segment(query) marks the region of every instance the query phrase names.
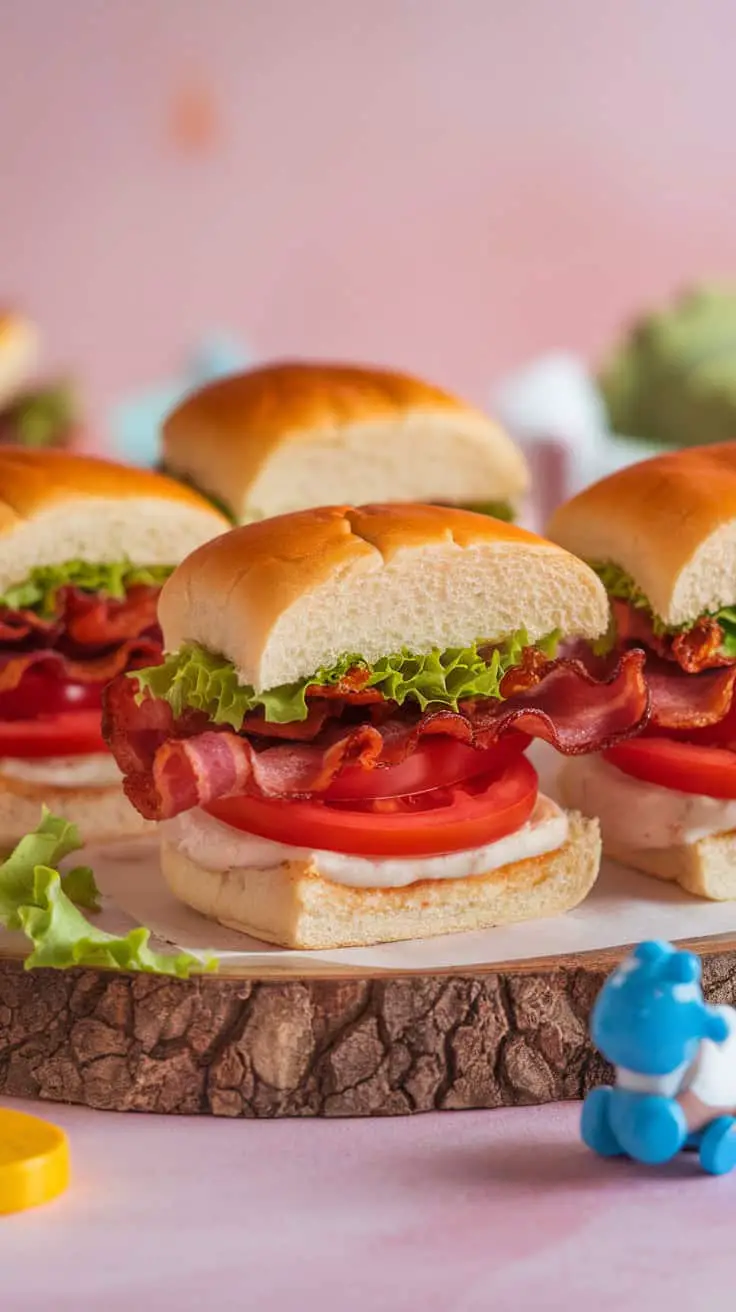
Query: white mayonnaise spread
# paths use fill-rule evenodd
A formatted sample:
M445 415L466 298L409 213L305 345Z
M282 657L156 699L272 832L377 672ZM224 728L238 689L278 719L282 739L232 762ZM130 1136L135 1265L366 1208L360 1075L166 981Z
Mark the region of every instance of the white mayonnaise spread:
M235 868L271 869L289 861L313 862L323 877L333 882L356 888L398 888L426 880L456 879L483 873L523 860L547 854L563 846L568 836L568 816L550 799L540 794L530 820L520 829L495 842L481 847L434 857L396 858L365 858L333 852L298 848L255 836L219 822L198 808L162 824L165 839L196 864L206 869L222 872Z
M657 848L691 844L702 838L736 828L736 801L686 793L645 782L628 775L596 755L571 758L563 768L562 797L586 815L599 817L603 843L622 843L631 848Z
M0 775L34 784L58 787L108 787L120 782L121 774L112 755L104 753L64 757L38 758L31 759L0 758Z

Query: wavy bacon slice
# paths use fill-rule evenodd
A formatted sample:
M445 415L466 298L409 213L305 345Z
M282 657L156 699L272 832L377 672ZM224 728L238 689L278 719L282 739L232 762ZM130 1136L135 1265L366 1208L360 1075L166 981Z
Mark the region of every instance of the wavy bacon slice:
M621 645L640 643L665 660L675 663L684 671L691 674L736 664L735 658L722 654L723 630L714 617L704 617L689 629L675 635L654 633L651 617L646 611L620 599L612 599L611 604L616 626L618 640Z
M129 590L124 599L107 598L72 587L60 589L57 601L57 613L52 617L42 617L29 610L11 610L0 607L0 645L11 646L33 638L39 646L50 647L63 641L78 647L104 648L139 636L157 624L156 609L160 589L138 584Z
M28 610L9 610L5 608L0 608L0 644L11 644L23 641L32 634L42 635L46 639L53 638L60 629L58 621L45 619Z
M124 599L111 599L71 590L65 614L66 633L71 641L82 646L106 646L133 639L157 624L157 605L160 589L146 586L137 586L130 589Z
M686 674L676 665L649 656L646 665L646 677L651 696L651 713L649 727L683 730L692 730L719 723L731 710L736 684L736 665L695 674Z
M32 651L9 655L5 652L0 657L0 692L8 692L16 688L28 670L35 666L47 667L60 677L84 683L105 683L127 670L158 662L161 654L161 643L153 637L143 636L123 643L109 653L84 659L73 659L52 648L40 648Z
M334 719L310 742L290 742L271 747L256 746L246 735L204 726L201 713L175 719L167 703L146 697L137 705L135 680L119 677L105 690L103 733L125 777L125 792L145 817L160 820L227 795L252 790L268 796L291 797L323 792L346 764L361 764L365 769L396 764L408 757L423 734L445 734L482 749L490 745L513 728L545 740L566 755L599 750L636 732L647 720L650 700L642 672L644 653L626 652L609 678L599 682L576 660L551 661L538 683L502 701L484 699L465 704L459 713L445 708L407 715L405 709L380 723L346 724Z

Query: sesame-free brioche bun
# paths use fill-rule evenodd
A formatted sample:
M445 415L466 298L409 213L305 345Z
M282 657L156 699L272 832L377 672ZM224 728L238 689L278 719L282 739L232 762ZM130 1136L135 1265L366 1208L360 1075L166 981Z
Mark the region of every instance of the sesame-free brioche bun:
M0 309L0 410L11 404L19 393L26 387L37 367L39 355L39 338L35 325L27 318L17 313Z
M163 462L169 471L194 483L229 508L239 523L313 506L354 501L439 501L450 503L508 502L516 508L530 481L524 458L504 431L484 414L438 388L409 376L384 370L331 363L279 362L211 383L180 404L163 425Z
M546 530L551 539L591 563L613 562L630 574L648 599L655 613L668 625L681 625L736 601L736 442L671 452L630 466L592 485L557 509Z
M39 451L0 447L0 594L25 578L35 567L59 564L78 559L96 563L112 563L127 559L134 565L174 565L199 545L228 529L228 522L210 503L193 491L161 475L91 457L56 451Z
M411 503L406 505L338 506L304 511L237 528L190 554L164 585L158 607L166 651L173 651L188 643L198 643L232 662L242 682L260 691L301 679L353 651L369 662L405 649L418 653L498 639L524 627L531 642L555 630L592 639L605 631L609 619L606 593L596 575L574 556L527 531L472 512Z
M481 929L561 914L580 904L594 884L600 865L600 839L597 821L570 814L567 841L556 851L510 864L483 874L457 879L421 880L400 888L355 888L336 883L321 875L315 859L287 861L270 869L232 868L224 871L202 868L167 838L161 843L161 870L172 893L181 901L222 924L262 940L290 948L322 950L420 938Z

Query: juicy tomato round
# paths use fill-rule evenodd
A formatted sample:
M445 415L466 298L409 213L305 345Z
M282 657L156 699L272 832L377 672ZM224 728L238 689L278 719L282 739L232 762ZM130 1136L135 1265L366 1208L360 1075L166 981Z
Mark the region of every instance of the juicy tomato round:
M690 794L697 794L726 799L736 799L736 753L724 748L709 746L662 737L646 737L623 742L603 752L604 758L624 773L646 782Z
M329 801L346 801L394 797L427 792L439 787L446 787L490 772L521 755L531 741L528 735L512 731L489 749L478 750L443 735L426 736L406 760L394 766L369 769L355 766L344 768L323 796Z
M15 689L0 693L0 721L22 721L31 720L38 716L55 716L64 712L96 709L100 713L103 683L83 683L57 677L54 672L31 667L25 674Z
M107 752L107 747L101 735L100 709L70 711L54 716L39 716L33 719L0 721L0 757L30 758L59 757Z
M372 857L395 857L433 856L479 847L497 840L520 828L530 817L537 799L538 781L535 769L525 757L519 756L491 774L412 796L344 803L310 800L300 801L244 796L222 799L204 808L217 820L254 835L298 847Z

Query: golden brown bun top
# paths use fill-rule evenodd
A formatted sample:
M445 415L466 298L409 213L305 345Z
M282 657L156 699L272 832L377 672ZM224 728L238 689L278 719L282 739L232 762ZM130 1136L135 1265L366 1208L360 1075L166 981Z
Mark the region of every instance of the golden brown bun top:
M488 544L529 544L560 556L560 548L524 528L479 514L450 507L394 503L361 507L337 506L323 507L285 514L234 529L197 549L176 569L177 591L181 592L187 576L199 575L202 569L207 569L213 587L225 589L236 575L262 573L266 593L285 584L290 594L295 585L302 593L334 576L335 572L356 560L379 553L386 563L398 551L407 547L427 547L452 543L463 548ZM173 578L167 586L173 590Z
M613 562L630 574L652 604L655 613L671 624L681 624L736 601L736 442L670 452L627 467L587 488L557 509L547 529L550 538L591 563Z
M344 364L301 361L271 363L208 384L183 401L171 414L164 424L164 444L175 443L192 424L222 435L222 440L231 441L246 425L269 445L277 443L287 434L296 439L310 435L310 431L353 422L403 416L408 410L421 409L466 414L490 423L483 414L440 388L407 375L383 369Z
M169 469L192 480L230 505L236 517L270 515L354 496L354 491L346 492L340 461L348 457L355 470L361 458L356 429L365 432L371 456L369 467L379 479L366 494L389 498L397 488L396 499L469 501L474 488L480 501L510 499L514 504L526 489L528 475L523 457L502 429L484 414L437 387L404 374L344 364L308 362L276 362L208 384L177 407L163 426L163 458ZM412 460L436 460L429 443L439 427L444 434L436 496L427 488L407 486ZM463 440L484 451L468 463L463 497L439 496L447 478L448 452L456 442L450 477L457 481L459 468L470 459L463 449ZM418 425L410 459L400 453L398 468L391 466L391 439L404 438L408 424ZM281 446L291 446L287 463L271 488L266 468ZM325 472L314 475L318 487L330 489L319 496L300 460L326 460Z
M237 528L191 553L164 586L158 611L167 651L195 641L233 662L243 683L266 689L304 677L348 652L359 652L369 662L406 648L417 653L499 638L525 627L532 641L557 629L567 634L599 635L607 627L608 609L605 592L593 572L567 552L521 528L462 510L412 503L354 507L336 506L293 513Z
M142 499L164 500L207 512L222 523L221 532L229 523L199 494L174 480L150 471L114 463L100 458L57 451L39 451L0 446L0 534L12 532L20 521L26 521L68 502L81 510L86 500L103 498L126 502Z

